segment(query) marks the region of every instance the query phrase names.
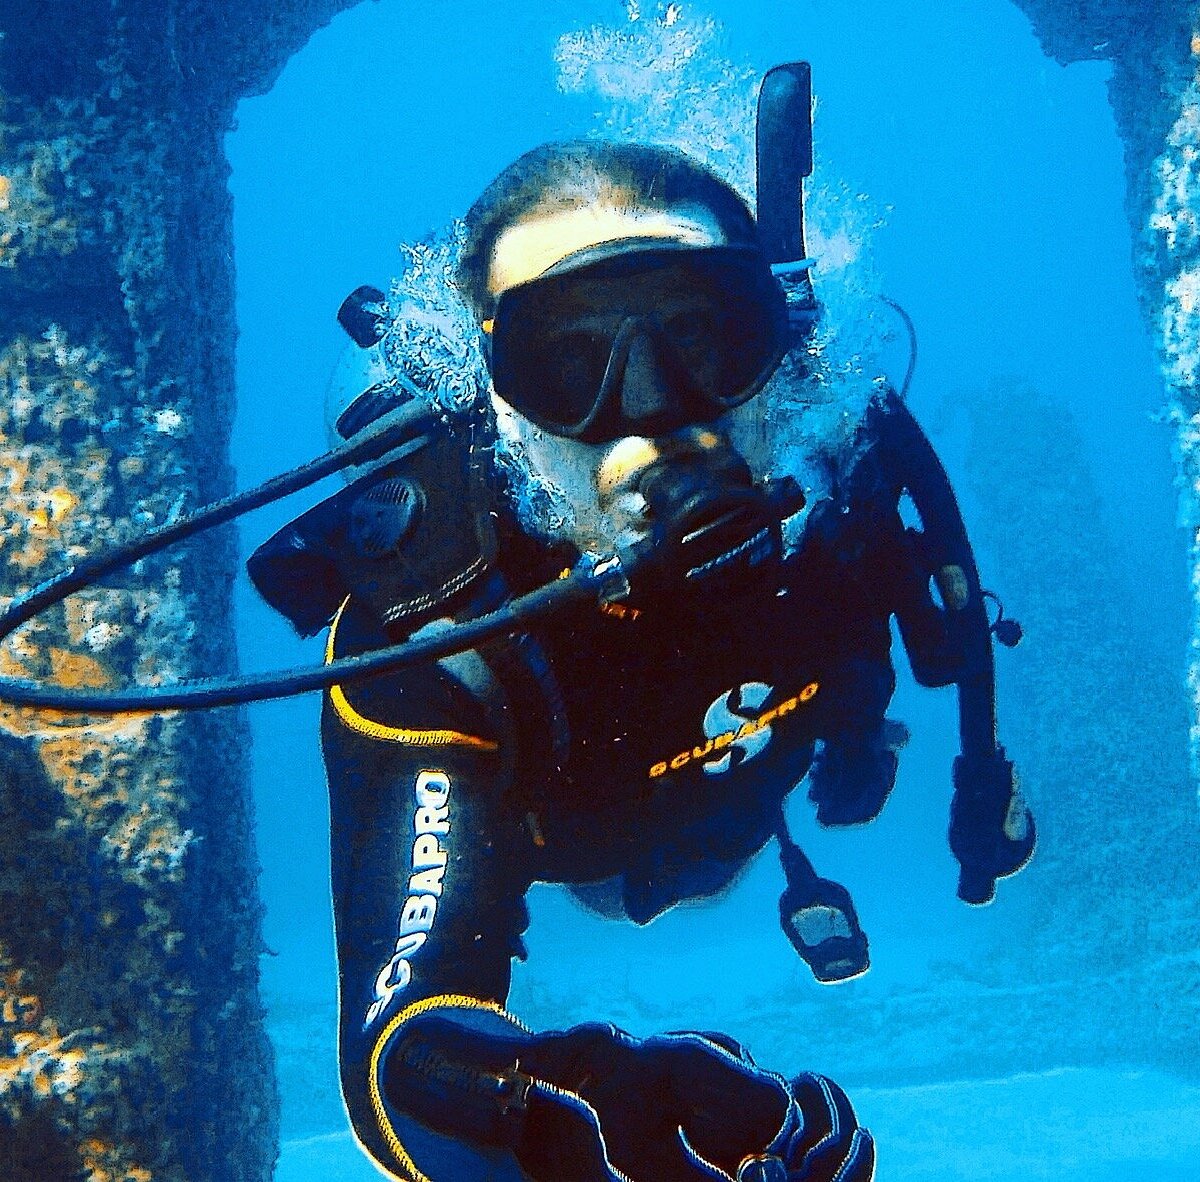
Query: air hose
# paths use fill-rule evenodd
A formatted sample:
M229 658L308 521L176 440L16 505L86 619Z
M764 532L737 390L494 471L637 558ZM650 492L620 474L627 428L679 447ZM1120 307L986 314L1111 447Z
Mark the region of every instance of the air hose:
M106 691L64 688L21 679L0 678L0 700L17 705L77 713L140 714L171 710L196 710L281 698L363 680L388 671L461 652L575 602L619 597L628 590L619 562L585 555L567 576L525 594L494 611L468 621L430 625L415 638L365 655L336 659L324 665L182 682L174 686ZM419 447L439 420L425 404L410 403L384 417L350 441L301 466L245 492L217 501L175 522L70 567L14 599L0 615L0 640L70 595L151 554L294 493L340 470Z
M915 326L908 312L896 301L886 296L880 296L881 301L897 313L905 327L909 344L909 357L904 377L897 395L901 402L905 401L916 367L918 359L918 344Z

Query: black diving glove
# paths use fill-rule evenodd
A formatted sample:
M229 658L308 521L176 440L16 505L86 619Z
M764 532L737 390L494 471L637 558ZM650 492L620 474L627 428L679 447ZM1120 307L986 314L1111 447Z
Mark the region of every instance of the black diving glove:
M816 805L816 818L821 827L837 827L865 824L879 817L894 787L898 770L898 752L909 741L908 727L895 719L881 719L873 725L834 732L823 739L808 775L808 799Z
M802 1075L791 1083L759 1069L738 1045L717 1035L683 1033L638 1040L608 1025L585 1025L560 1033L487 1035L431 1015L413 1022L384 1076L389 1102L456 1140L511 1150L524 1176L535 1182L868 1182L873 1177L874 1147L869 1133L859 1127L842 1089L819 1075ZM418 1114L406 1099L423 1093L428 1100L429 1057L436 1058L443 1093L438 1104ZM409 1075L416 1064L423 1080Z

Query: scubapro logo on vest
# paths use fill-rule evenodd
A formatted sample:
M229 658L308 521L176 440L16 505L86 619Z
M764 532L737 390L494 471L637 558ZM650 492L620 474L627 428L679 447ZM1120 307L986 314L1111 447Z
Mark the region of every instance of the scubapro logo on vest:
M805 685L798 693L759 713L750 713L759 711L774 691L771 686L761 682L747 682L718 696L707 709L702 724L705 742L680 752L670 759L652 764L648 774L650 778L656 778L698 762L707 775L720 775L762 753L774 738L772 725L815 697L820 685L814 681Z

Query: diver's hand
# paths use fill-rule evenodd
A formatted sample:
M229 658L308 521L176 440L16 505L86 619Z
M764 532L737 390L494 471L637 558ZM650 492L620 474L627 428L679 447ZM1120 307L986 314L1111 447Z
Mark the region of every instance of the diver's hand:
M416 1016L396 1029L380 1056L380 1103L394 1139L418 1152L425 1175L446 1182L495 1176L512 1179L511 1167L497 1175L490 1171L509 1154L527 1182L871 1182L875 1149L868 1133L859 1128L846 1096L829 1079L805 1074L790 1082L759 1069L741 1047L721 1035L683 1033L638 1040L606 1024L538 1035L522 1029L506 1015L473 1008L463 1014L434 1011ZM429 1141L430 1132L470 1149L483 1172L463 1172L464 1160L445 1142Z
M870 1135L858 1127L848 1100L836 1085L820 1076L804 1075L787 1085L782 1078L759 1070L741 1048L720 1036L687 1033L637 1040L610 1026L593 1025L539 1037L521 1058L520 1068L536 1080L528 1095L524 1129L516 1153L523 1170L536 1182L610 1182L623 1176L635 1182L729 1182L867 1182L873 1175L874 1150Z

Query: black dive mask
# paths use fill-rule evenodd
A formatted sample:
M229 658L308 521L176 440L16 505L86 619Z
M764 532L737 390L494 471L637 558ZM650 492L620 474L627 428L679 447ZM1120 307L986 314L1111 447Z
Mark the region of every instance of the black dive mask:
M550 433L596 444L631 435L659 436L687 425L710 421L748 400L764 386L788 347L788 322L783 292L761 253L752 248L659 246L613 254L546 274L503 292L490 327L490 365L496 393L527 419Z

